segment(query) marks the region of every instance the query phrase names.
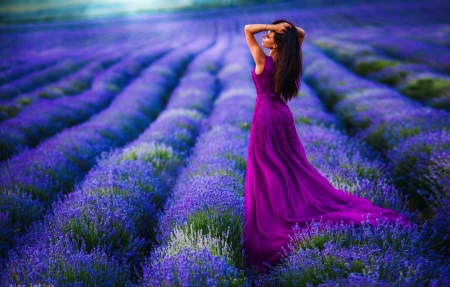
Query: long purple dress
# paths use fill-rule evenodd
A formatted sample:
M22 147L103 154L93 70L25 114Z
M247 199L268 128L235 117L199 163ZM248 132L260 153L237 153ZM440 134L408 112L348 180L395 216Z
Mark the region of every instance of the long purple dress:
M377 224L374 218L380 213L389 219L394 221L401 216L403 224L409 222L400 213L373 205L369 200L357 197L336 188L309 163L303 147L296 131L292 113L284 100L274 94L273 81L273 60L271 56L266 56L263 72L258 75L252 70L252 76L257 92L255 108L252 120L248 150L244 197L245 203L245 223L243 233L244 242L242 248L246 251L248 265L262 272L263 262L272 263L280 260L283 245L287 251L288 235L293 233L292 227L297 223L302 227L306 227L305 223L314 219L319 222L321 216L323 222L328 221L360 224L364 216L370 213L374 225Z

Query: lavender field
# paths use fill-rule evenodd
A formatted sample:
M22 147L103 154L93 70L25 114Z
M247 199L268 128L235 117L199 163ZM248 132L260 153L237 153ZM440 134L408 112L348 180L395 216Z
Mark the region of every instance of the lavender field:
M397 1L355 1L314 5L306 1L174 12L116 18L0 26L0 286L437 286L450 286L450 32L450 1ZM307 35L302 45L303 71L299 95L289 103L300 139L310 162L336 187L402 213L412 222L409 226L381 221L375 227L365 220L358 226L312 221L308 230L293 226L291 240L280 264L267 266L267 273L257 274L245 269L245 250L241 249L244 220L244 188L248 145L256 94L251 75L254 63L245 40L244 25L251 23L269 23L284 18L303 28Z

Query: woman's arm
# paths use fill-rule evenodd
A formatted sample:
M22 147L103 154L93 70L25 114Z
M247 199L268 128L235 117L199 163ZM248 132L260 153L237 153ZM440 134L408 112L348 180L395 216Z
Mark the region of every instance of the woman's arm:
M286 29L286 23L280 23L275 25L271 24L251 24L245 25L245 34L247 43L254 60L259 71L258 67L264 66L265 58L265 53L259 45L255 38L254 34L267 30L271 30L283 34Z
M302 43L306 34L306 32L301 28L296 26L296 30L299 41L299 42L300 47Z
M259 66L263 66L264 64L265 58L265 54L264 52L257 42L256 38L255 38L254 34L264 31L266 28L266 24L248 24L250 25L245 25L244 31L245 31L246 40L249 48L257 67Z

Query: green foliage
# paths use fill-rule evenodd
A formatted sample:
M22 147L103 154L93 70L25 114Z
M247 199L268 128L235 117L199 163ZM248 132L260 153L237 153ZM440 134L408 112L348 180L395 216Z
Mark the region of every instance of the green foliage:
M398 137L394 137L392 138L402 139L414 136L414 135L418 135L421 132L420 127L411 127L409 128L404 128L399 130L399 132Z
M364 139L367 143L373 147L378 150L385 150L389 147L386 141L383 137L386 131L386 125L385 123L381 123L372 131L367 135Z
M116 231L114 236L110 236L106 231L98 227L104 225L104 221L106 220L101 212L97 212L95 220L93 220L87 216L85 211L81 211L81 215L77 218L70 218L65 225L61 229L62 234L71 234L71 236L76 242L77 246L81 248L83 241L86 245L86 251L90 253L93 248L102 244L106 244L112 247L112 250L119 250L130 243L130 235L118 221L110 221L111 226L108 227Z
M237 168L241 171L245 171L246 169L246 160L247 162L246 158L240 157L236 155L230 154L226 154L225 156L227 159L235 161L237 165Z
M24 106L28 106L29 105L33 102L33 98L29 97L23 97L19 99L19 103Z
M153 167L155 168L156 173L168 172L172 171L177 168L182 166L184 163L183 159L169 146L159 143L152 142L150 143L141 143L137 145L126 148L120 156L120 161L139 160L152 163Z
M293 287L302 286L306 287L311 286L316 286L323 282L323 279L334 280L345 277L351 273L363 273L365 266L364 262L360 260L353 260L351 263L347 262L341 258L338 258L332 255L326 255L316 259L320 262L320 268L316 267L307 267L303 269L301 275L294 273L290 273L282 274L281 278L282 286L291 286Z
M80 92L85 90L91 87L89 86L91 85L85 84L87 83L82 83L74 81L75 82L71 82L71 88L72 86L75 90L76 91Z
M207 64L209 65L205 65L204 68L206 70L212 73L218 72L217 71L217 66L216 66L212 64Z
M395 61L383 60L376 60L374 61L370 61L364 62L366 61L361 61L355 64L354 69L356 73L363 76L367 76L369 74L373 72L377 72L387 67L395 66L399 63Z
M409 72L407 71L399 71L395 73L390 73L386 75L380 77L379 80L380 82L391 86L395 86L403 82L405 78L409 75Z
M428 104L433 107L440 109L443 109L450 110L450 97L446 97L448 98L434 98L427 101L427 105Z
M240 124L239 122L239 127L244 130L248 130L249 132L250 128L250 124L246 122L241 122Z
M206 209L200 210L189 217L182 230L188 237L194 232L200 231L205 235L209 233L212 237L217 238L221 241L229 246L231 251L230 258L232 264L238 268L244 269L245 263L242 254L242 248L241 241L243 226L241 218L229 210L221 211L214 208L208 208ZM213 250L213 255L220 255L218 250ZM214 254L215 251L218 254Z
M37 200L33 200L30 195L24 192L7 190L2 190L2 194L0 194L0 217L3 217L0 221L0 257L2 258L6 255L8 250L12 247L12 243L11 238L25 231L27 227L40 218L44 213L45 209L44 204Z
M243 174L238 171L229 170L223 169L220 169L212 171L210 173L206 174L206 176L221 175L225 175L237 180L237 181L243 185L245 180L242 175Z
M450 80L439 78L423 77L412 80L405 85L400 91L405 94L414 99L423 101L432 98L450 98Z
M4 114L5 116L5 118L9 118L13 117L18 114L21 110L21 107L16 105L3 105L5 106L0 106L0 114Z
M298 117L300 118L295 118L295 123L298 124L306 124L310 125L311 124L311 120L309 118L305 117Z
M114 84L108 84L107 86L107 90L111 92L117 93L121 91L122 89L122 87L118 85Z
M333 281L348 277L351 273L368 274L373 274L380 280L385 280L396 286L395 282L402 282L403 278L398 278L398 273L390 270L395 267L407 277L421 276L417 281L428 279L431 273L435 272L433 268L420 275L416 272L421 269L414 264L425 262L421 260L427 251L421 248L422 244L420 240L418 228L405 228L384 223L380 223L378 228L367 222L359 226L329 225L312 223L309 229L300 229L296 225L296 231L291 240L291 245L293 249L284 256L280 264L272 266L269 274L263 277L264 281L272 286L315 286L328 281Z
M176 126L177 126L181 128L185 129L191 132L193 132L198 128L194 125L185 124L178 122L177 121ZM198 118L196 114L194 117L196 119Z

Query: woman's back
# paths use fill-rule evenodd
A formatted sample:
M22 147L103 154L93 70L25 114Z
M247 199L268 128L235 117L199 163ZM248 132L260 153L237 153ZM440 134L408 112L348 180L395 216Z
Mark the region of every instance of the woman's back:
M273 77L274 67L273 58L270 56L266 56L263 72L257 75L255 71L256 67L252 71L252 78L254 82L256 90L258 95L265 94L275 94L274 91L274 86Z

